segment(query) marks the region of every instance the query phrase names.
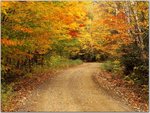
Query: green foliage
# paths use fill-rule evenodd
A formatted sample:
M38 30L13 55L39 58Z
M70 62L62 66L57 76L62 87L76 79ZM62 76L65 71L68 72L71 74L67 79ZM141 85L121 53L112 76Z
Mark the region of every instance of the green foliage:
M64 68L75 65L83 63L82 62L82 61L78 59L77 60L73 60L59 56L55 55L57 56L51 56L50 59L46 60L46 65L47 65L51 68L56 68L54 69L60 68Z
M126 52L127 53L123 55L120 60L121 60L121 64L125 67L124 70L123 69L125 75L126 75L136 83L139 84L148 84L148 76L149 70L148 66L149 68L148 63L148 57L145 58L141 57L141 50L135 45L137 44L131 44L130 46L124 47L123 47L124 49L122 50Z
M105 63L101 64L101 68L107 71L112 72L113 70L113 63L110 61L106 61Z
M66 58L63 57L58 55L53 56L49 57L44 60L44 64L42 65L34 65L32 68L32 72L28 73L27 73L23 76L26 77L32 78L32 73L43 73L49 71L54 71L65 68L77 65L82 64L82 61L80 59L74 60L73 60Z
M110 61L107 61L101 64L101 68L104 70L115 73L121 73L122 71L122 69L119 61L118 60L112 61L108 60Z

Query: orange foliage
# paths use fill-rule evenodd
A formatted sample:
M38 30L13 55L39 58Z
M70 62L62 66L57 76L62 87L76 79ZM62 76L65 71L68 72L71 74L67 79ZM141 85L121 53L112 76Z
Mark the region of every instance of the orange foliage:
M1 43L5 46L22 46L23 45L23 41L15 40L8 39L4 38L5 39L1 39Z
M13 29L17 31L27 32L28 33L32 33L34 31L30 28L29 28L21 26L14 26Z

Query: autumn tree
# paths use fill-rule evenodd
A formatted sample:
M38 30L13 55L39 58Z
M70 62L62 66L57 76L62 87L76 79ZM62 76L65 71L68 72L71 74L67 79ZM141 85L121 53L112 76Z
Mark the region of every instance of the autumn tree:
M89 1L85 2L77 1L69 1L71 2L63 1L43 1L38 2L28 1L13 1L9 2L3 1L1 14L2 34L1 42L2 46L2 78L6 79L8 77L14 77L18 75L22 75L28 72L31 72L34 65L43 65L49 56L58 55L68 58L75 59L79 58L86 61L97 61L108 60L108 58L119 59L125 67L125 72L131 73L135 70L140 70L140 73L144 71L147 76L148 68L147 70L148 64L146 63L148 60L148 28L149 30L148 21L148 2L138 2L134 1L130 2L124 1L118 1L114 2L110 1ZM135 62L139 61L139 63ZM140 66L144 66L144 68ZM138 67L138 69L134 69Z

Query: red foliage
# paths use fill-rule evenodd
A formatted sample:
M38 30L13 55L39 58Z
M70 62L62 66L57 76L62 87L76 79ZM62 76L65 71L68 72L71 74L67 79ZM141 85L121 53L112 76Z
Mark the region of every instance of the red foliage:
M80 24L79 27L84 27L85 25L84 24Z
M77 37L78 35L78 31L76 30L71 30L69 31L69 35L71 35L73 37Z

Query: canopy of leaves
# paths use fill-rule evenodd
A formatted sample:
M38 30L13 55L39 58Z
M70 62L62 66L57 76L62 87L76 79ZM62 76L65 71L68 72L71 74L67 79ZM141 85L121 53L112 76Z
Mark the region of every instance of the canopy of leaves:
M129 46L135 46L138 50L138 57L142 63L143 62L147 61L148 57L148 17L148 2L127 2L123 1L121 2L99 1L88 2L82 1L63 2L57 1L42 1L38 2L32 1L3 1L2 4L1 18L2 30L1 28L2 36L1 40L2 48L2 79L6 79L7 77L11 77L21 75L32 70L33 65L44 64L44 59L55 54L74 59L79 58L88 61L99 61L104 60L111 57L122 58L130 52L135 51L130 48L126 48ZM134 68L135 64L131 67ZM123 64L126 66L126 63Z

